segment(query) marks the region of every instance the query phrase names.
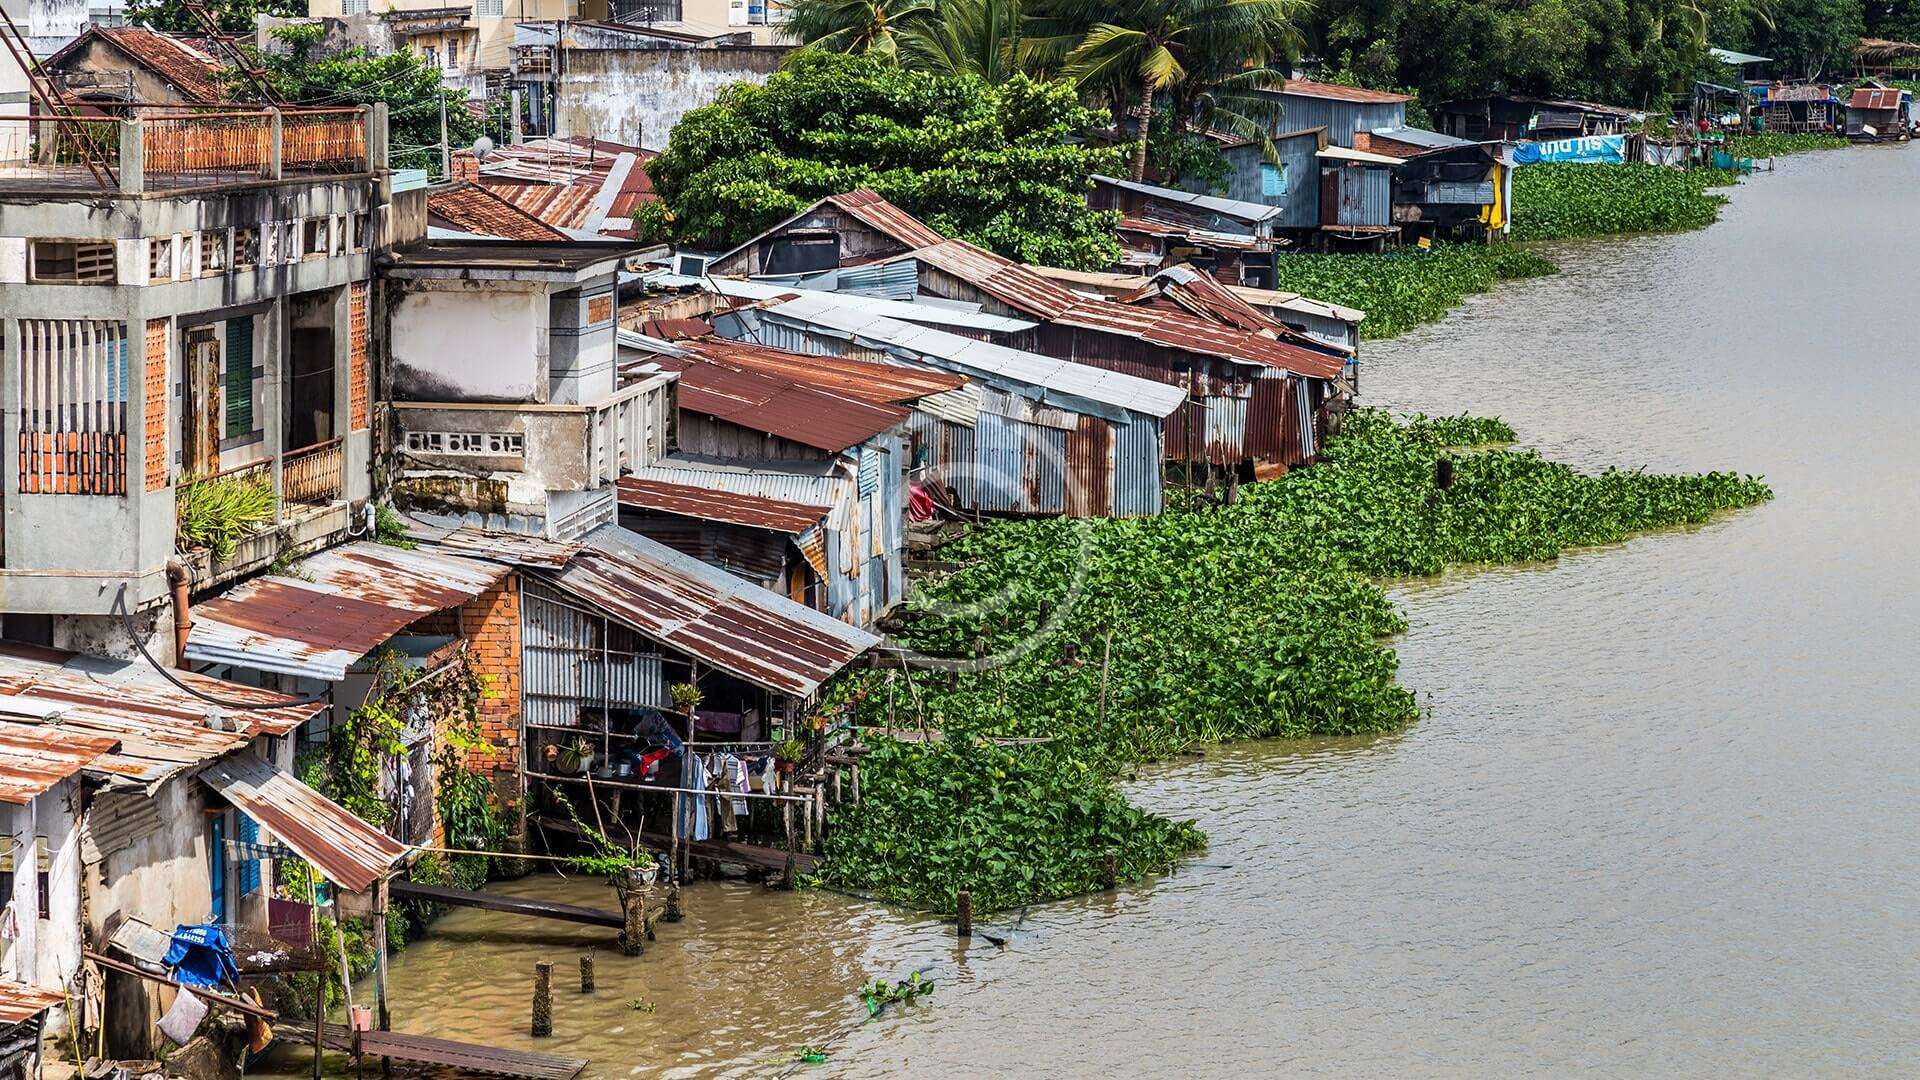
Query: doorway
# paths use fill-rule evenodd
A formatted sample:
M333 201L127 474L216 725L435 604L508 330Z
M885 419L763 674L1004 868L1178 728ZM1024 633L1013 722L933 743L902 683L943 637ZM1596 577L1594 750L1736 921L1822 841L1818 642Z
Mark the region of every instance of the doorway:
M334 293L328 292L295 296L289 303L289 347L288 392L286 396L284 445L290 450L302 449L332 439L335 434L335 378Z

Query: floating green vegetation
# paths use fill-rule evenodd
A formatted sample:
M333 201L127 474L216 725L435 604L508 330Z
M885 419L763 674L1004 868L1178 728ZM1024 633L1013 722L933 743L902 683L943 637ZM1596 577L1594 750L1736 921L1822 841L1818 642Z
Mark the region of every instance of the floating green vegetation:
M1133 520L1001 522L979 529L941 552L964 568L916 586L904 642L933 656L1014 656L1002 666L975 671L859 672L835 682L829 698L850 704L863 724L924 720L944 732L943 741L908 744L879 738L862 765L862 801L836 812L822 879L897 901L951 912L956 889L970 889L979 911L1089 892L1101 884L1103 855L1112 851L1122 880L1162 872L1205 841L1191 822L1173 822L1129 805L1113 781L1137 765L1228 738L1359 734L1396 729L1417 717L1414 695L1395 681L1397 657L1381 639L1405 627L1379 580L1437 573L1448 565L1549 560L1568 548L1615 542L1642 530L1707 520L1720 510L1757 504L1772 494L1761 480L1724 473L1674 477L1615 470L1589 476L1525 450L1489 448L1454 457L1447 447L1513 441L1505 423L1462 417L1398 422L1377 410L1360 410L1328 444L1319 465L1243 489L1236 504ZM1450 484L1436 483L1442 458L1450 460ZM999 737L1047 740L1002 746ZM991 612L973 605L997 596Z
M1702 228L1713 223L1726 199L1709 189L1737 181L1737 174L1716 170L1686 170L1641 163L1602 166L1570 163L1539 163L1516 168L1513 174L1513 240L1553 240L1627 233L1673 232Z
M1393 337L1423 323L1438 320L1466 296L1490 290L1498 282L1552 274L1556 269L1550 261L1532 252L1507 245L1442 245L1429 250L1409 248L1378 254L1294 254L1278 258L1277 288L1367 311L1362 330L1367 341Z
M1842 136L1830 134L1803 133L1763 132L1733 136L1728 143L1728 151L1735 156L1762 159L1821 150L1846 148L1851 144Z

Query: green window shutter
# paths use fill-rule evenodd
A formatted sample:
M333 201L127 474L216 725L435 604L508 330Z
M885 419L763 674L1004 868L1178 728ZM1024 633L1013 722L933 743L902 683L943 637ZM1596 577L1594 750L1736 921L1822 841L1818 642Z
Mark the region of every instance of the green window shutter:
M225 373L225 434L229 439L251 434L254 428L252 395L253 383L253 319L249 317L229 319L226 324Z

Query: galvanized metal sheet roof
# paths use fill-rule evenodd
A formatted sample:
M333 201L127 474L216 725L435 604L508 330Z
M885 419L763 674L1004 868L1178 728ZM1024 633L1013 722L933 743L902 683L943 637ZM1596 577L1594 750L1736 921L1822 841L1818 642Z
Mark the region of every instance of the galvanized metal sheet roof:
M811 289L798 284L784 284L777 280L710 277L683 279L708 290L732 298L759 301L789 296L802 298L824 293L839 297L842 303L876 314L905 321L956 329L1006 333L1024 331L1037 325L1033 321L983 312L977 305L939 302L891 300L829 289Z
M1134 306L1099 300L1076 307L1054 321L1062 324L1137 337L1150 343L1217 357L1245 365L1277 368L1314 378L1329 379L1338 377L1344 369L1343 359L1268 336L1212 322L1180 312Z
M1190 205L1252 223L1261 223L1283 216L1285 207L1178 190L1115 177L1096 175L1094 181L1157 199Z
M10 1025L22 1023L35 1017L66 1000L66 993L56 990L49 990L9 981L0 981L0 1025Z
M408 852L408 848L274 765L249 753L238 753L215 762L200 772L200 779L262 825L278 841L284 843L314 865L329 880L352 892L363 892L387 875Z
M249 581L221 597L194 608L186 655L196 661L228 664L331 681L343 680L350 665L423 615L466 602L500 580L508 572L504 566L429 550L409 550L363 541L315 554L295 565L294 576L266 576Z
M0 641L0 698L15 715L41 715L40 723L83 734L118 740L119 746L82 767L85 772L128 784L151 786L186 768L195 766L247 745L258 734L286 735L327 706L322 701L271 709L235 709L222 704L268 705L288 700L284 694L180 670L167 673L206 699L179 688L141 660L122 661Z
M980 379L1001 381L1018 391L1079 412L1093 412L1089 404L1162 418L1176 410L1186 397L1181 388L982 341L866 313L859 308L838 304L832 294L785 302L764 309L765 317L787 319L879 348L884 348Z
M770 530L790 534L799 534L821 523L831 510L828 506L807 504L665 481L628 476L616 483L620 505L704 520Z
M1383 104L1404 103L1413 100L1412 95L1325 83L1304 79L1288 79L1279 93L1320 99L1369 104Z
M1363 310L1318 300L1293 292L1259 289L1242 286L1227 286L1234 294L1256 306L1290 311L1357 324L1366 317ZM1145 279L1139 275L1068 270L1051 267L1035 267L1035 271L1062 283L1081 286L1098 293L1117 295L1137 288Z
M1205 320L1260 334L1270 334L1316 351L1331 349L1344 356L1352 356L1353 350L1342 345L1333 345L1294 330L1270 315L1256 308L1237 291L1189 265L1181 264L1160 271L1137 289L1116 297L1118 303L1133 305L1149 304L1157 301L1177 307Z
M1124 233L1135 233L1160 239L1177 238L1187 239L1198 245L1231 250L1271 250L1271 241L1250 234L1227 232L1194 227L1189 225L1159 220L1149 216L1123 216L1117 226L1117 231Z
M1405 144L1428 149L1437 149L1471 144L1470 140L1418 127L1374 127L1369 134Z
M468 524L449 528L409 528L409 535L447 553L496 562L511 566L562 567L579 549L580 545L529 534L483 529Z
M1316 157L1324 159L1336 160L1360 164L1390 166L1401 165L1404 159L1393 156L1333 145L1316 151Z
M0 721L0 803L24 805L62 781L74 775L103 755L118 748L119 740L111 736L93 734L46 724ZM8 713L8 699L0 696L0 717Z
M615 525L606 525L587 535L583 551L564 569L548 579L581 602L594 607L646 637L763 688L797 697L810 697L826 679L879 642L880 638Z

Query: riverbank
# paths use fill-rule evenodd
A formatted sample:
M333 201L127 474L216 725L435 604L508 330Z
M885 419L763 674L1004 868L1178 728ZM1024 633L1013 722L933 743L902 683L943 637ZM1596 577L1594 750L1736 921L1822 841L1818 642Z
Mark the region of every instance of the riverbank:
M1532 243L1604 236L1693 231L1715 223L1726 198L1716 190L1741 182L1739 173L1717 170L1683 170L1646 164L1600 165L1538 162L1513 171L1513 228L1507 241L1490 245L1439 245L1430 251L1410 248L1376 254L1295 254L1280 257L1276 287L1367 311L1362 330L1364 340L1383 341L1443 317L1468 296L1488 291L1500 283L1556 273L1554 262L1532 249ZM1764 133L1738 137L1731 148L1736 155L1761 159L1848 147L1846 139L1828 135Z
M1121 880L1157 875L1204 841L1191 823L1143 812L1123 799L1113 782L1139 765L1222 741L1275 736L1347 735L1399 729L1419 715L1413 692L1396 682L1397 658L1383 639L1406 625L1378 582L1439 572L1452 564L1545 562L1570 549L1614 542L1650 529L1697 522L1771 497L1764 482L1735 475L1663 476L1611 470L1592 476L1506 446L1514 434L1499 422L1464 418L1400 422L1372 409L1353 413L1316 466L1242 489L1238 502L1135 520L1002 522L985 526L941 552L963 569L917 585L902 640L929 655L1005 658L976 672L863 673L840 681L833 693L866 725L927 723L945 732L944 742L905 744L882 740L863 763L863 800L835 813L823 880L893 901L946 912L965 888L980 911L1087 892L1104 883L1103 857L1112 852ZM1047 741L1002 747L986 740L1012 737Z

